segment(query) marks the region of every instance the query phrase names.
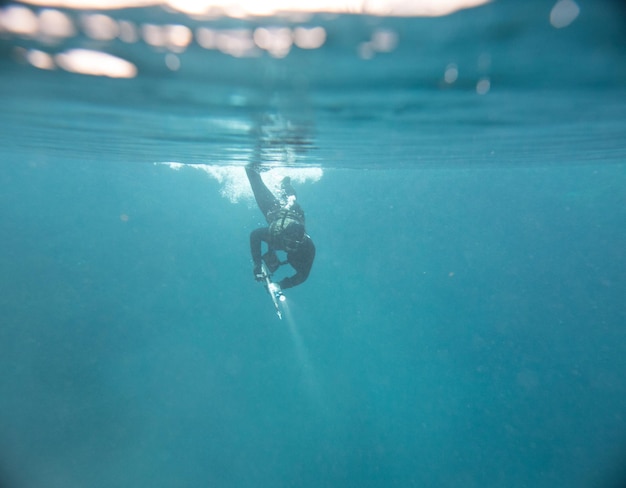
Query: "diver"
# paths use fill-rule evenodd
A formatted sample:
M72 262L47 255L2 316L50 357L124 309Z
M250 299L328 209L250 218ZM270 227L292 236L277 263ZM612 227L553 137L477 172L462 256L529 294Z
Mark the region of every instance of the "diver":
M315 247L310 237L306 234L304 212L296 201L296 193L291 184L290 177L285 177L281 183L281 199L274 196L264 183L256 166L249 164L245 167L246 173L259 208L264 215L269 226L256 229L250 233L250 245L252 258L254 265L253 272L256 280L261 282L265 279L262 269L262 261L264 261L270 273L274 273L281 265L289 264L296 272L293 276L285 277L278 284L282 290L299 285L307 279L315 257ZM276 253L278 250L286 252L287 257L286 261L280 261ZM262 255L262 241L267 244L267 252Z

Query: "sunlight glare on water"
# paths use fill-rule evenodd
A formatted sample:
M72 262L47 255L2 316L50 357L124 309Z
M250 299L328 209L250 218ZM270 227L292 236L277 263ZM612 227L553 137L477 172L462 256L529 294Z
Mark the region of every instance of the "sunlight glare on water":
M214 4L200 3L212 15L186 16L151 6L142 17L141 11L78 12L53 2L43 9L11 4L0 9L0 27L12 41L11 60L53 74L48 83L63 97L76 100L57 116L67 119L65 126L81 126L81 101L128 105L123 118L99 118L103 133L108 135L107 151L118 151L137 162L177 161L205 165L207 152L214 156L210 164L244 164L252 158L262 156L270 163L320 165L321 160L344 166L352 159L369 168L384 159L395 165L528 164L546 154L556 164L583 161L601 152L617 161L620 103L614 90L619 90L625 64L595 55L612 37L608 28L606 42L595 38L591 24L602 11L582 13L574 0L559 0L544 10L532 9L535 29L510 31L517 38L498 40L503 26L488 19L521 18L513 4L459 2L445 4L447 16L423 18L430 2L399 3L394 14L412 9L413 18L341 16L330 17L313 13L326 8L323 3L307 5L311 12L307 16L245 17L233 18ZM46 154L48 158L62 151L45 122L44 116L24 131L20 119L8 124L9 145L27 136L49 138ZM65 72L120 80L116 86L87 93L88 83L70 92L58 74ZM575 106L568 101L581 86L609 83L595 100L580 95ZM96 158L99 154L77 137L73 142L78 157ZM597 122L605 126L592 136L584 124L599 112L606 116ZM587 42L579 43L575 62L567 45L588 33ZM150 97L141 86L156 78L157 97ZM559 88L532 92L517 87L529 86L541 79L542 86ZM150 116L150 109L170 111L165 123ZM378 2L355 6L355 11L378 8ZM254 142L258 134L270 131L262 147ZM288 9L288 3L264 4L269 9ZM484 8L507 13L482 16ZM133 138L125 126L142 128ZM202 105L217 108L210 118ZM213 131L218 120L229 122ZM52 110L52 104L40 106L39 110ZM18 92L11 103L22 103ZM335 8L352 11L346 3ZM134 79L138 82L122 84L122 79ZM538 43L555 48L536 49ZM587 132L572 139L569 134ZM455 140L454 146L440 140ZM240 4L240 12L250 5Z
M202 15L210 14L216 11L232 17L253 16L270 16L280 12L327 13L356 13L372 15L399 16L433 16L446 15L462 9L475 7L489 2L490 0L390 0L372 2L363 0L353 1L331 0L267 0L260 2L253 0L167 0L163 2L155 0L25 0L30 4L62 7L68 8L103 9L117 9L133 7L139 7L162 4L178 11L193 15Z

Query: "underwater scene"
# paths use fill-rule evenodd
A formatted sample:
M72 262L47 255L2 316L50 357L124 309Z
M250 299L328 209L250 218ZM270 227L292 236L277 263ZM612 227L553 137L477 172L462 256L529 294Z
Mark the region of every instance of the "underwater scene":
M626 7L613 0L266 1L202 0L32 0L0 3L0 484L8 488L213 487L383 488L394 487L619 488L626 481Z

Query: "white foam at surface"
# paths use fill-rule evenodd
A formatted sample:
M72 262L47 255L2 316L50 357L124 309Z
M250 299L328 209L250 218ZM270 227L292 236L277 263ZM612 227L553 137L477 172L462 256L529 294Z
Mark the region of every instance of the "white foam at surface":
M220 193L234 204L243 200L253 201L254 197L244 170L243 166L232 166L201 164L189 164L177 162L162 162L157 164L165 165L174 170L178 171L184 168L199 170L207 174L218 182L221 186ZM298 168L292 167L282 167L278 168L272 168L262 173L262 177L267 187L277 195L280 190L280 183L284 177L289 176L294 184L313 183L319 181L323 175L323 168L315 167Z

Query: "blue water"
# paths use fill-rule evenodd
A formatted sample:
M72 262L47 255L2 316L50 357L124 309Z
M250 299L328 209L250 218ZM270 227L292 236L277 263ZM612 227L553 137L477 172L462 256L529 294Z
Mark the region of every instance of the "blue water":
M626 448L626 145L626 56L623 11L616 2L579 2L581 14L569 28L553 29L547 20L554 1L500 2L437 19L312 18L309 23L327 27L328 42L316 51L293 50L285 59L239 59L193 46L180 55L181 69L169 72L160 53L142 44L96 43L80 37L52 47L7 34L0 42L0 139L3 161L0 172L0 473L7 487L147 487L606 487L621 486ZM253 280L247 235L263 221L247 189L242 165L260 159L268 168L267 181L291 174L318 252L310 278L303 285L286 291L285 319L280 322L264 289ZM136 79L117 80L38 69L19 61L19 49L34 47L54 53L76 45L112 52L139 65ZM364 61L355 48L378 27L398 32L398 48ZM115 12L116 17L166 23L172 14L151 9ZM458 64L459 80L447 85L442 79L449 63ZM490 90L479 95L476 84L489 78ZM245 21L215 20L217 27Z

